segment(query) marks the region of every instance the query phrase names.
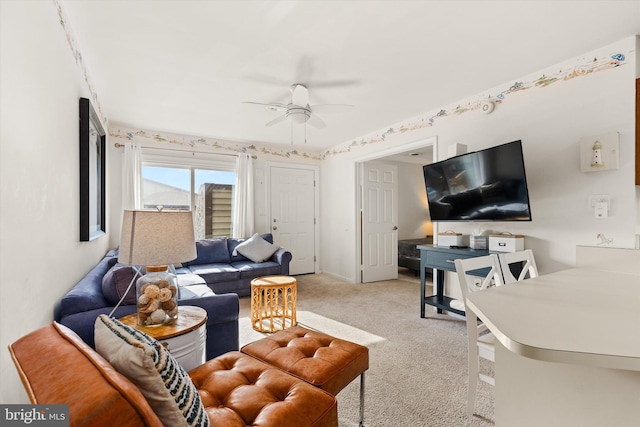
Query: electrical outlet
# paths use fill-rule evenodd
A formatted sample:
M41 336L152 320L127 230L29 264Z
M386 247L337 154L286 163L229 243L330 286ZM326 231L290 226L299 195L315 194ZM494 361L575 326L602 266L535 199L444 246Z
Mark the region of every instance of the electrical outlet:
M609 206L610 199L608 195L591 195L589 196L588 197L588 205L590 209L595 209L597 204L600 203L605 203Z

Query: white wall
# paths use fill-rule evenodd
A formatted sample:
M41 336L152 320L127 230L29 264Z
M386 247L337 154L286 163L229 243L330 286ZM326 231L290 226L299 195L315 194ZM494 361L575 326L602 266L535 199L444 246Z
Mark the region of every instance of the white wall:
M634 174L634 117L636 58L636 38L632 37L521 78L443 108L451 112L459 105L466 106L489 94L502 92L516 81L533 82L528 89L509 93L490 115L472 111L435 118L433 126L419 126L403 132L392 132L380 137L384 130L357 139L347 150L344 143L328 151L321 165L321 221L322 225L321 270L355 282L357 275L356 242L357 236L354 160L376 151L386 150L431 137L438 137L438 159L444 159L449 146L456 143L467 144L468 152L522 139L534 221L521 223L445 223L440 226L467 233L479 228L527 235L525 245L535 251L540 269L544 274L575 265L575 245L596 245L598 232L614 240L614 246L633 247L637 220ZM611 171L584 173L580 171L578 141L583 137L616 131L620 133L620 169ZM626 58L622 66L577 75L571 79L560 79L548 85L535 85L536 80L543 76L554 76L559 70L576 68L589 63L594 57L607 59L614 53L623 53ZM591 194L608 194L612 200L609 219L596 219L587 207L587 196ZM409 128L410 120L385 128ZM427 123L416 118L413 123Z
M22 336L52 321L54 304L84 275L98 262L108 249L109 235L92 242L79 242L78 101L80 97L90 98L90 92L81 70L76 64L53 1L1 1L0 6L0 209L0 315L0 381L1 386L0 403L27 403L28 399L6 347ZM107 216L107 234L111 233L110 220Z

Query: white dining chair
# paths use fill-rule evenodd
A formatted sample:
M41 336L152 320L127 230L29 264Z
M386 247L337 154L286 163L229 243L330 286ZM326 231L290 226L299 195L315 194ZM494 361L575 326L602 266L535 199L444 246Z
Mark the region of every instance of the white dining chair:
M468 340L468 413L473 414L475 406L478 379L495 386L495 379L490 375L480 372L480 357L495 363L495 349L494 344L495 338L485 325L478 321L476 314L467 305L467 295L471 292L481 291L493 286L499 286L503 284L503 279L498 256L494 254L486 256L462 259L458 259L454 261L465 305L466 321Z
M515 283L526 279L538 277L538 272L532 249L531 249L509 253L501 253L498 255L502 271L505 284ZM515 267L517 272L519 267L521 270L517 278L511 269L511 265Z

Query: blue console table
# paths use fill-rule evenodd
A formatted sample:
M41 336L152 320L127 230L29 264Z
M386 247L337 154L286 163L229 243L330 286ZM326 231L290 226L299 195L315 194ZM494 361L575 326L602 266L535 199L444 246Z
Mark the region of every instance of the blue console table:
M421 319L425 317L425 305L436 306L438 314L444 311L452 312L464 316L465 312L451 307L451 302L453 299L444 295L444 272L447 271L455 272L454 260L488 255L490 251L477 249L463 248L451 248L447 246L425 245L418 245L417 247L420 251L420 281L421 279L420 314ZM436 294L427 296L425 291L426 273L427 268L435 269L435 273L433 277Z

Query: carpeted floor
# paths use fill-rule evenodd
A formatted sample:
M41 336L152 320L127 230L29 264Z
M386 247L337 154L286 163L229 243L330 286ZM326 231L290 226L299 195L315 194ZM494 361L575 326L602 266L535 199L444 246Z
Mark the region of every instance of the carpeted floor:
M406 272L397 280L355 285L325 274L297 276L298 285L297 312L300 325L368 346L370 353L370 367L366 374L365 423L366 427L408 427L431 426L456 427L473 426L484 427L493 425L493 387L481 382L478 389L475 415L469 416L466 412L467 390L467 340L464 320L438 315L434 309L427 307L427 318L420 319L419 279ZM359 380L355 380L338 394L340 427L357 426L359 410ZM244 296L240 301L240 345L264 336L250 328L250 298ZM481 369L491 369L491 364L481 364Z

